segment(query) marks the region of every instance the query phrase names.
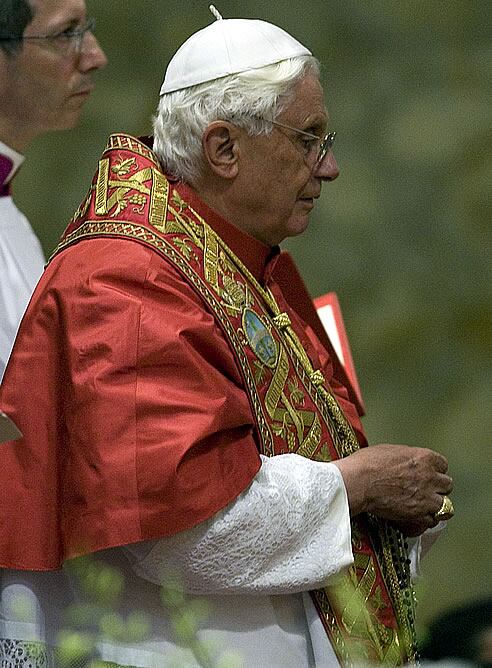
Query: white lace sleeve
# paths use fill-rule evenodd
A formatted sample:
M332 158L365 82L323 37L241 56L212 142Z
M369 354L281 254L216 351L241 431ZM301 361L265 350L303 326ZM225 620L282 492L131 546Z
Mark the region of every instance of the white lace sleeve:
M347 497L342 477L337 467L331 464L311 461L295 454L287 454L262 459L262 466L249 487L232 503L209 520L187 531L158 540L128 546L134 561L133 568L138 575L156 584L164 584L178 566L180 580L186 591L195 594L261 593L278 594L300 592L321 586L352 563L350 520Z

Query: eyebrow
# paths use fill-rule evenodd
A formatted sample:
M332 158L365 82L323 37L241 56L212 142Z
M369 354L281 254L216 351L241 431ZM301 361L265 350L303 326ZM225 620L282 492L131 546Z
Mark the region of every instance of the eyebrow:
M60 24L58 28L54 29L60 32L64 31L68 29L75 29L80 26L83 22L82 20L72 19L73 20L66 21Z
M55 35L65 31L69 29L74 29L82 25L85 20L83 16L78 17L72 16L64 18L62 16L58 19L51 25L45 29L45 34L50 34Z
M307 132L314 131L313 134L317 134L317 131L321 131L321 135L325 131L329 124L329 117L324 114L319 114L317 113L310 116L302 123L301 128Z

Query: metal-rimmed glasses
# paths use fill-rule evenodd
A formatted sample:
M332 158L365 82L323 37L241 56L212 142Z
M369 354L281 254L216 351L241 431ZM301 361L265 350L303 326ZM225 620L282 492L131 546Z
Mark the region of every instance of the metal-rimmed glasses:
M272 125L287 129L307 138L306 147L308 154L314 146L318 146L318 151L315 163L315 167L319 165L324 159L328 152L332 149L336 136L336 131L332 131L321 137L280 122L269 119L258 118L261 120L271 123Z
M70 28L54 34L36 35L24 35L20 37L8 37L0 36L0 42L49 41L61 52L65 55L80 55L84 38L88 32L93 32L95 28L95 18L88 18L81 27Z

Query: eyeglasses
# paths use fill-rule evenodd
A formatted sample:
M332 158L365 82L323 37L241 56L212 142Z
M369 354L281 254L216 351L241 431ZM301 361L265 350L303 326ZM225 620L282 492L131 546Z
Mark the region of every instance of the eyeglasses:
M67 56L72 55L80 55L84 38L88 32L93 32L95 28L95 19L90 17L82 26L75 28L69 28L59 33L44 35L30 35L18 37L0 37L0 42L47 41L51 42L60 52Z
M336 136L336 132L334 131L328 133L322 137L307 132L280 122L269 119L259 119L270 123L273 125L290 130L302 136L306 137L305 146L306 154L310 153L314 147L318 147L318 150L314 167L315 168L323 161L328 152L332 149Z

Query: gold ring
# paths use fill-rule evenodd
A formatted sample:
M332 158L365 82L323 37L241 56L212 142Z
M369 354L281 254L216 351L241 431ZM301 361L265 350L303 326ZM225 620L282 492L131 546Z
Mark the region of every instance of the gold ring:
M445 520L449 520L454 514L454 510L453 503L447 495L443 495L443 501L441 507L434 515L435 520L438 521Z

